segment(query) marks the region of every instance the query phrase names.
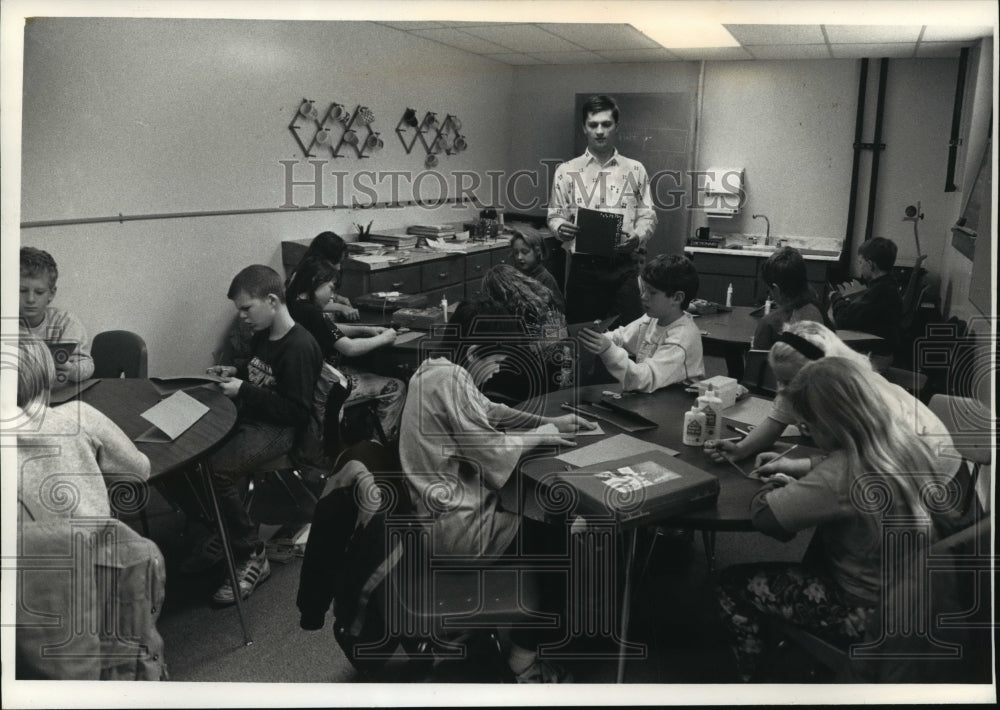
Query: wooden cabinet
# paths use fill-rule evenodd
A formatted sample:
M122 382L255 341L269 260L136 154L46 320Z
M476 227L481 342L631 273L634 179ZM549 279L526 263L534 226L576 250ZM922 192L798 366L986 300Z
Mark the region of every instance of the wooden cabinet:
M728 286L733 285L733 306L756 306L764 303L768 294L768 288L760 274L766 255L743 255L686 251L686 255L691 258L699 273L699 290L698 297L719 303L725 303ZM837 261L805 258L807 281L822 304L827 288L827 269Z

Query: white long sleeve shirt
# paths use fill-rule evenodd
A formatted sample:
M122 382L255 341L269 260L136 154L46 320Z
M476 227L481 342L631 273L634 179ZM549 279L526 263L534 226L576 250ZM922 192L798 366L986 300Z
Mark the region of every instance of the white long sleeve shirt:
M625 391L651 392L690 377L704 375L703 353L700 330L689 313L683 313L678 319L665 326L658 325L658 320L646 315L607 334L613 344L599 356L610 372L621 384Z

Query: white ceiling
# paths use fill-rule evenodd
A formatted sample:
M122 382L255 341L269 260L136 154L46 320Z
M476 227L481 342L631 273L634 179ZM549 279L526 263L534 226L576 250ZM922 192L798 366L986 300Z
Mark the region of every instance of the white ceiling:
M381 21L381 25L511 65L542 65L709 60L840 59L863 58L957 57L961 48L973 45L979 38L992 35L994 28L987 26L938 24L934 25L770 24L723 24L739 46L666 49L630 24L552 23L506 23L438 21Z

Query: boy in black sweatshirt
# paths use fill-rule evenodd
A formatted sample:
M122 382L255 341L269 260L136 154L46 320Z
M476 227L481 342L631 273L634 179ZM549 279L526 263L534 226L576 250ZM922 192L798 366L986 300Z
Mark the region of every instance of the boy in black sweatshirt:
M313 336L293 320L286 306L282 281L277 273L267 266L253 265L242 270L232 281L227 297L233 301L240 318L252 326L251 357L245 368L219 365L208 370L226 379L219 386L226 395L236 401L239 413L234 431L208 461L221 513L230 534L242 596L246 598L271 572L259 535L259 525L252 520L243 504L237 481L255 470L261 463L289 453L310 421L315 387L322 364L322 354ZM214 602L226 604L236 601L228 579L213 595Z

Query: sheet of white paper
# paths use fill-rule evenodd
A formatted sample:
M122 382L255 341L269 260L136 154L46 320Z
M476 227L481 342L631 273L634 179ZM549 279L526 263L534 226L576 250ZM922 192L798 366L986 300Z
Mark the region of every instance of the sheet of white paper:
M178 391L147 410L140 415L173 440L179 436L209 411L208 407L182 391Z
M653 443L641 440L627 434L620 434L596 443L561 454L555 458L573 466L582 467L600 463L650 451L659 450L671 456L677 455L679 451Z
M772 402L758 397L751 396L722 411L725 417L731 419L751 425L757 426L764 422L772 410ZM796 426L788 425L780 436L798 436L800 432Z

